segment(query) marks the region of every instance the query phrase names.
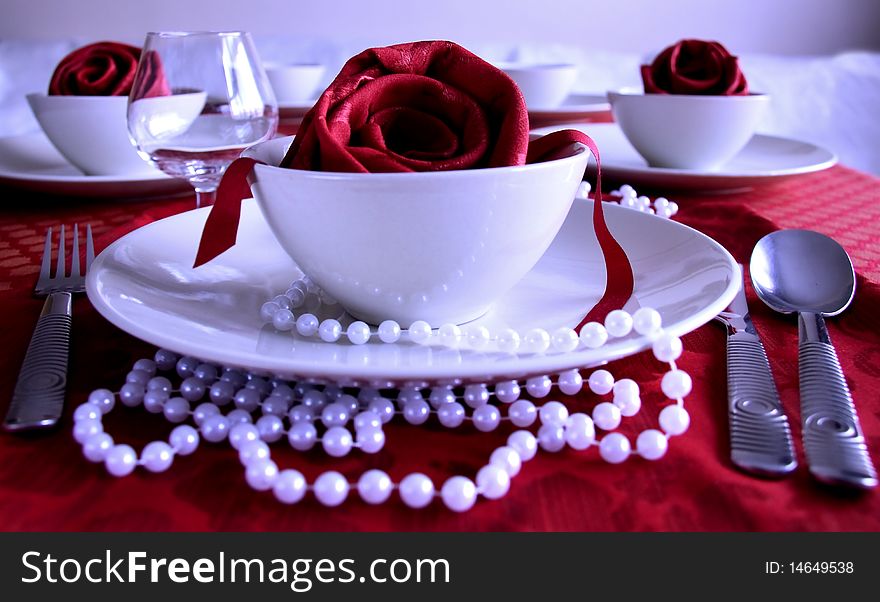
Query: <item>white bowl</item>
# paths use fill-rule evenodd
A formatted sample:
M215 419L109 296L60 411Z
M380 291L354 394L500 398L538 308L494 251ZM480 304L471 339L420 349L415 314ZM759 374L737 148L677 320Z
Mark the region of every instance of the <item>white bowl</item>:
M290 136L257 144L242 154L267 163L255 165L250 187L269 225L281 245L302 270L355 317L374 324L390 318L405 326L420 318L436 326L449 322L460 324L484 315L491 305L531 270L555 237L568 212L590 156L583 145L572 145L569 156L556 160L522 166L437 172L371 174L322 172L277 168L291 141Z
M719 96L646 94L633 89L607 93L614 116L628 140L649 164L654 167L702 170L709 171L717 169L737 154L751 138L765 111L769 98L761 93L742 96Z
M265 63L264 67L275 95L277 101L282 104L289 104L302 103L314 99L325 70L325 66L318 64L291 64Z
M515 81L522 93L529 110L542 110L558 108L569 95L575 82L577 74L577 66L570 64L536 64L501 62L495 62L495 66L502 70Z
M49 140L68 161L87 175L131 175L154 174L157 170L140 157L128 134L126 113L128 96L51 96L43 94L28 94L27 99L32 111Z

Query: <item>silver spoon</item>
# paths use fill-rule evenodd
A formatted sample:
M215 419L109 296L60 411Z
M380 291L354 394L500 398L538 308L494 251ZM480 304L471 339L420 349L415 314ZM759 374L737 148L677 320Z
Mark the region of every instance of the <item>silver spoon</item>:
M751 258L750 269L753 285L760 299L777 312L798 313L799 335L799 371L803 443L811 473L820 481L864 488L877 487L877 474L871 461L855 407L835 351L828 334L823 316L834 316L844 311L851 304L855 290L855 273L849 256L837 242L819 233L806 230L781 230L765 236L757 243Z

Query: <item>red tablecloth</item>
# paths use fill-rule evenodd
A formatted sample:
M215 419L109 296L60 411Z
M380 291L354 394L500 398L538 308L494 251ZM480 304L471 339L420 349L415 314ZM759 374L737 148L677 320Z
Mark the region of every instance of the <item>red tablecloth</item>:
M602 462L594 449L584 452L540 453L514 480L509 495L497 502L482 501L467 514L452 514L437 502L424 511L409 510L396 499L380 507L368 507L353 495L341 508L325 509L310 497L295 507L281 506L270 494L251 491L244 483L242 467L230 446L203 444L196 454L177 459L169 472L156 475L140 470L123 480L108 476L103 467L86 462L71 435L71 412L95 387L118 387L135 359L152 356L154 349L109 325L82 297L75 301L70 386L63 428L54 432L0 436L0 529L18 530L880 530L880 492L854 493L820 487L809 477L800 451L795 322L766 310L748 290L754 320L766 343L782 399L792 418L802 465L793 477L779 481L760 480L735 471L728 458L726 400L725 333L712 323L687 336L680 365L694 376L694 391L687 401L693 424L686 435L673 439L667 457L654 463L635 458L618 467ZM708 196L669 195L682 206L678 219L711 235L746 264L753 244L764 234L781 227L813 228L833 236L848 248L858 271L858 291L851 309L828 324L858 406L876 464L880 465L880 253L876 240L880 232L880 180L840 166L828 171L741 194ZM102 203L39 199L24 193L4 191L0 225L0 335L4 348L0 364L0 399L8 399L42 301L30 297L46 227L60 222L91 222L101 245L138 225L192 206L192 200ZM508 434L508 427L486 435L466 427L449 432L433 423L421 428L395 424L388 428L386 449L374 456L355 453L342 460L330 460L320 452L294 454L285 443L274 445L278 465L297 467L310 479L332 466L354 479L368 467L382 468L398 479L415 470L427 472L439 485L449 474L473 475ZM612 364L613 374L633 376L648 391L641 414L628 425L629 433L654 423L663 399L656 391L662 368L648 353ZM107 430L118 440L139 447L153 439L166 437L171 427L163 419L139 409L118 408L107 417ZM588 394L567 401L574 408L590 410L596 399Z

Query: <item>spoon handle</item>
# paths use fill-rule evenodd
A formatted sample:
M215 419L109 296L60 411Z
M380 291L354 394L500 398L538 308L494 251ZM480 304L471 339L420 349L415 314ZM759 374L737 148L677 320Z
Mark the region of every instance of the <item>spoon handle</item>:
M871 461L855 407L836 353L829 336L822 315L818 313L799 313L799 370L803 441L811 473L820 481L863 488L877 487L877 474Z

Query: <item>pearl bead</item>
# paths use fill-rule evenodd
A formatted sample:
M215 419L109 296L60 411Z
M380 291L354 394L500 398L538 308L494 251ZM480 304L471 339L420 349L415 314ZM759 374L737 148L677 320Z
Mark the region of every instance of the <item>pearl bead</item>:
M526 391L532 396L536 398L541 398L547 396L552 389L552 381L548 376L544 375L530 378L526 381Z
M145 446L141 454L141 460L146 469L154 473L164 472L172 465L174 453L172 447L163 441L153 441Z
M317 439L317 431L314 425L308 422L297 422L291 426L288 432L288 440L292 448L298 451L308 451L313 447Z
M288 413L288 418L292 424L301 421L313 421L315 417L315 414L312 408L301 404L293 407Z
M274 484L279 472L276 464L271 459L266 459L256 460L248 464L246 468L245 475L247 483L254 489L258 491L265 491L273 488Z
M306 480L303 475L299 471L292 469L286 469L279 472L272 487L275 497L281 502L287 504L291 504L299 502L305 495L307 488Z
M379 417L375 412L367 410L358 414L354 417L354 426L356 431L367 429L380 429L382 424L382 423Z
M660 313L653 309L646 307L642 307L633 314L633 327L637 333L644 335L651 335L660 329L662 325L662 319Z
M509 406L508 411L508 416L513 424L518 427L527 427L532 425L537 418L538 414L536 407L531 401L525 400L518 400Z
M160 389L156 390L151 390L146 392L143 398L143 403L144 409L151 413L163 413L164 404L169 401L169 394Z
M664 197L657 197L653 204L655 209L659 209L663 208L668 207L669 203L668 199Z
M489 346L491 336L487 328L484 326L475 325L468 328L467 331L467 342L470 347L475 350L482 350Z
M549 348L550 342L550 337L546 330L538 328L527 331L523 338L523 343L526 350L532 353L543 353Z
M456 428L462 424L465 418L465 411L463 406L459 403L455 401L441 405L437 410L439 422L445 427L450 428Z
M422 399L418 399L406 403L403 409L403 414L404 418L409 424L416 425L420 425L428 420L430 413L430 408L427 402Z
M476 409L473 413L472 418L475 428L482 432L490 432L496 429L500 422L500 413L494 405L487 404Z
M622 379L615 383L613 388L614 396L613 403L620 409L623 416L630 417L635 415L641 407L641 401L639 395L640 391L637 383L630 379Z
M588 383L591 391L598 395L605 395L612 391L614 383L614 379L610 372L606 370L596 370L590 375Z
M94 404L86 402L76 408L73 415L74 421L78 422L82 420L101 420L103 415L98 407Z
M453 476L446 481L441 489L441 497L445 505L451 510L457 512L463 512L472 508L476 501L477 493L475 484L468 478L461 476Z
M147 384L147 391L160 391L166 393L166 394L171 392L173 387L171 381L167 378L159 376L150 379Z
M665 407L660 413L659 418L659 422L660 426L665 433L670 436L682 435L688 429L690 422L690 418L688 412L682 407L676 404Z
M306 294L300 289L292 287L286 291L285 296L289 299L290 303L290 309L296 309L302 307L306 301Z
M231 426L241 423L248 423L248 424L252 422L252 418L250 413L244 410L240 409L234 409L226 415L228 421Z
M295 326L296 322L296 318L290 309L282 308L276 311L272 317L272 323L274 328L280 331L284 332L292 330Z
M675 202L670 201L668 205L667 206L667 210L669 214L670 217L675 215L679 212L679 207L677 203Z
M538 446L537 439L529 431L519 430L512 433L507 440L507 445L514 449L518 454L523 462L530 461L536 454Z
M668 398L675 400L686 397L692 391L692 378L684 371L676 369L677 370L671 370L664 375L661 381L661 389Z
M222 380L218 380L211 385L208 394L212 403L219 406L224 406L231 402L236 390L232 382Z
M635 416L641 408L641 400L638 396L633 398L615 398L613 402L615 406L619 408L622 416L629 417Z
M220 411L217 407L209 403L203 403L198 405L193 412L193 420L197 426L201 426L209 416L219 415Z
M417 320L410 325L408 332L410 340L418 344L425 344L429 342L432 334L431 326L425 321L421 320Z
M323 392L325 396L328 400L334 401L341 397L344 393L341 388L335 385L325 385Z
M73 432L74 439L79 443L82 444L89 438L103 432L103 427L100 420L82 420L75 422Z
M456 401L456 397L455 394L450 387L436 387L431 390L429 398L429 402L432 407L438 410L442 405Z
M234 394L233 401L237 409L241 409L247 412L253 412L259 405L261 398L260 392L252 388L242 388Z
M133 366L133 370L140 370L148 373L150 377L154 376L157 370L157 366L155 361L149 359L143 358L136 361Z
M357 486L358 492L362 500L367 503L373 505L384 503L390 496L393 489L393 485L390 478L384 471L373 469L364 472L358 481Z
M188 418L190 411L190 405L188 401L180 397L176 397L168 400L163 407L163 413L166 419L172 423L179 423L183 422Z
M575 413L570 416L566 422L565 429L565 439L567 444L573 449L580 451L586 449L595 442L595 428L593 420L584 413Z
M583 388L583 379L578 369L574 369L559 374L557 384L561 392L567 395L575 395Z
M102 414L105 414L112 410L115 405L115 395L107 389L98 389L91 392L88 398L88 402L98 407Z
M619 188L619 192L621 196L625 198L630 197L636 197L636 191L631 185L625 184Z
M347 330L347 336L351 343L355 345L361 345L366 343L370 337L370 329L368 325L361 321L355 321L350 324Z
M385 433L380 429L365 429L357 432L357 445L361 451L372 454L378 452L383 448L385 441Z
M573 329L566 327L562 327L555 330L551 338L551 344L554 349L561 352L570 352L577 348L579 341L578 335Z
M119 393L119 398L122 404L129 407L135 407L141 403L142 403L145 393L145 387L143 384L135 383L127 383L121 387Z
M545 425L563 426L570 415L565 405L557 401L550 401L541 406L539 413L540 422Z
M328 402L327 396L323 392L316 390L310 390L305 392L302 398L302 404L315 410L318 410L326 406Z
M653 342L652 349L655 357L658 361L667 362L671 362L676 360L680 357L683 350L683 346L680 338L664 333Z
M596 405L592 413L592 418L596 427L608 431L616 429L621 424L621 413L619 408L613 404L608 402L603 402Z
M485 384L472 384L466 386L463 397L464 400L467 405L472 408L478 408L488 403L490 395Z
M419 473L413 473L405 477L399 484L399 493L402 500L408 507L416 509L426 507L432 500L435 493L435 488L430 478L423 474Z
M502 446L493 451L490 457L490 463L503 469L510 477L514 477L520 472L522 464L522 460L516 450L509 446Z
M565 446L565 440L564 429L560 426L547 424L540 427L538 431L538 442L541 448L549 452L558 452Z
M388 422L393 418L395 411L393 403L389 400L384 398L380 398L372 401L368 404L368 409L376 413L380 418L383 424Z
M334 471L329 471L320 475L316 480L313 487L315 495L319 502L328 507L334 507L343 503L347 496L349 491L349 485L346 479L341 473Z
M183 380L180 386L180 396L189 401L197 401L203 397L205 392L205 386L202 381L195 377L190 377Z
M521 391L520 387L517 381L505 381L503 382L497 383L494 389L495 396L503 403L511 403L515 401L520 397Z
M271 443L280 439L284 433L284 426L281 418L275 415L264 415L257 420L255 425L259 432L260 438L264 441Z
M322 447L327 454L332 457L343 457L349 453L353 445L352 435L348 430L340 426L335 426L330 428L326 431L321 439Z
M340 339L342 331L342 327L338 320L332 319L326 319L319 324L318 333L321 340L328 343L334 343Z
M604 324L608 334L614 337L622 337L627 335L631 332L633 325L633 320L629 313L623 310L613 310L606 316Z
M126 383L131 383L135 384L144 385L150 380L153 375L143 370L134 369L127 374L125 379Z
M400 339L401 333L400 325L396 321L390 320L385 320L378 326L378 333L380 340L384 343L395 343Z
M608 333L604 326L597 322L589 322L582 327L580 333L580 341L585 346L593 349L598 348L605 344L608 338Z
M338 403L331 403L324 408L321 415L321 422L327 427L341 426L347 423L349 417L349 413L346 407Z
M286 401L288 405L292 404L296 397L296 394L290 386L282 382L277 384L273 390L271 396L280 398Z
M192 426L186 425L180 425L173 429L169 437L169 442L177 454L183 456L191 454L197 449L199 441L199 436L197 431Z
M103 432L99 432L87 438L83 443L83 454L90 462L103 462L110 449L114 446L114 442L112 438L109 434Z
M154 360L157 368L164 371L171 370L175 366L178 359L177 355L170 351L162 349L158 349L154 355Z
M291 306L290 298L284 295L278 295L271 300L271 301L278 305L282 310L289 310Z
M499 499L505 495L509 490L510 484L510 477L506 471L502 468L493 464L490 464L483 467L478 471L476 479L476 484L481 494L488 499Z
M454 324L448 323L441 326L437 332L438 341L441 345L452 348L456 347L460 344L463 335L460 327Z
M507 328L500 331L496 337L496 345L499 351L509 353L513 353L517 351L521 344L521 338L518 332L513 329Z
M629 440L623 434L614 432L605 435L599 443L599 448L600 456L607 462L614 464L621 463L626 460L630 453L631 447Z
M111 475L118 477L128 476L134 469L137 463L137 456L135 451L131 446L123 444L119 444L112 447L107 453L104 460L106 468Z
M231 427L228 436L230 444L234 449L239 450L244 443L260 440L260 434L256 426L248 423L240 423Z
M287 412L290 404L285 398L276 396L275 397L274 392L271 396L264 400L261 406L261 411L264 416L268 416L270 415L280 417L284 416Z
M582 181L578 186L576 198L583 199L588 199L591 191L591 184L586 181Z
M230 383L233 387L236 390L242 387L247 381L246 376L241 371L233 369L225 368L220 380Z
M297 318L296 323L296 330L298 334L304 337L310 337L317 333L319 328L319 321L317 317L310 313L304 313Z
M396 400L398 404L402 407L411 401L420 401L424 399L419 389L411 386L405 386L401 388Z
M193 373L200 363L196 358L184 356L180 358L176 364L176 373L182 378L187 378L193 375Z
M651 460L657 460L664 456L668 448L668 439L663 433L655 429L649 429L640 433L637 438L636 444L636 448L639 454L646 459Z
M228 433L229 427L229 423L226 417L218 414L216 414L206 418L200 426L200 431L203 438L207 441L214 443L219 442L225 439Z

